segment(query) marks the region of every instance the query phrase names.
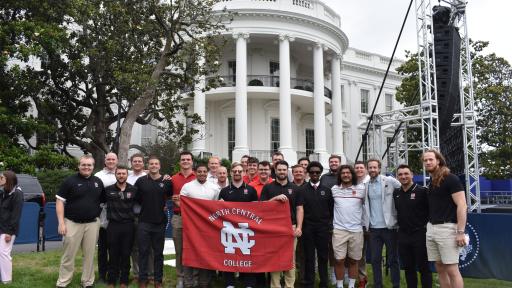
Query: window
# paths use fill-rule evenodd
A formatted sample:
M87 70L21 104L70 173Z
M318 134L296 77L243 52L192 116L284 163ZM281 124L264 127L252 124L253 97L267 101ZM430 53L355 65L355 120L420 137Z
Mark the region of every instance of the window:
M235 145L235 118L228 118L228 150L229 160L232 161L232 153L234 149Z
M274 152L278 151L280 146L280 126L279 119L277 118L272 118L271 121L271 151Z
M140 129L142 129L141 134L141 146L150 145L153 141L152 142L153 130L153 126L151 125L145 125Z
M365 162L368 160L368 137L366 138L366 142L365 140L364 133L361 138L362 140L363 145L362 148L362 157Z
M367 114L369 109L368 110L369 96L369 90L363 89L361 89L361 113L363 113Z
M307 129L305 130L306 142L306 157L309 157L309 155L314 153L315 146L314 143L314 129Z
M235 86L236 84L236 61L228 61L228 85Z
M279 71L280 67L278 62L272 62L272 60L269 64L269 73L271 76L271 86L274 87L279 87Z
M385 111L392 111L393 109L393 95L391 94L386 93L385 96Z

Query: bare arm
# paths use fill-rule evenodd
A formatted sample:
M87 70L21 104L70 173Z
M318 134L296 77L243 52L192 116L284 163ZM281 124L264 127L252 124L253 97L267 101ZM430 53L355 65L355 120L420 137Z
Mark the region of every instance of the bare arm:
M464 231L466 225L467 215L467 206L465 197L465 193L464 191L460 191L452 194L452 198L455 203L457 207L457 231ZM463 233L457 233L456 240L458 245L460 246L464 246L465 237Z
M63 236L65 236L67 232L67 231L64 218L64 201L61 201L63 200L57 198L56 201L56 213L58 221L58 233Z
M302 205L296 207L296 221L297 223L295 231L295 235L296 237L300 237L302 234L302 227L304 215L304 210Z

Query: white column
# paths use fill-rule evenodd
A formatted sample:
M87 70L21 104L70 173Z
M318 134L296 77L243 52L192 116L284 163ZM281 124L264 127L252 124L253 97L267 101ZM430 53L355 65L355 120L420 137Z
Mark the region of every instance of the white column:
M324 76L323 53L323 45L317 42L313 49L314 83L314 124L315 148L314 152L319 154L319 160L323 167L328 169L328 159L329 155L327 154L326 145L325 111L324 88Z
M279 101L280 121L280 150L283 154L286 161L291 164L297 162L297 154L295 150L292 146L291 104L290 69L290 49L289 42L294 40L293 38L287 35L279 35L279 83L279 95L280 103Z
M341 84L340 74L341 66L340 64L341 60L341 55L337 54L339 55L335 55L331 61L331 68L332 98L331 102L332 110L332 126L333 154L336 154L342 156L342 163L346 163L346 159L344 154L343 139L342 114Z
M247 107L247 39L250 35L247 33L237 33L232 35L236 40L236 86L235 99L236 103L235 108L235 145L233 153L233 161L239 161L243 155L249 154L247 130L248 132L248 123L247 116L248 112Z
M199 82L195 85L194 92L194 113L198 114L201 120L205 122L205 91L204 93L205 83L205 75L200 75ZM193 128L199 131L194 137L194 139L192 143L192 147L191 151L194 155L198 155L206 150L206 137L205 124L195 124ZM204 58L200 56L199 63L200 66L204 65Z

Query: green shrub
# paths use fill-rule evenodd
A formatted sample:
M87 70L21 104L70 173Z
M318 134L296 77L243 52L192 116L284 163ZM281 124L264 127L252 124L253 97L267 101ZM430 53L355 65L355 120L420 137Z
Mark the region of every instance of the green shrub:
M60 169L56 170L44 169L46 170L41 170L37 172L35 176L37 177L44 191L46 196L46 200L50 202L55 201L55 196L64 180L71 175L72 175L78 172L74 170L64 169Z

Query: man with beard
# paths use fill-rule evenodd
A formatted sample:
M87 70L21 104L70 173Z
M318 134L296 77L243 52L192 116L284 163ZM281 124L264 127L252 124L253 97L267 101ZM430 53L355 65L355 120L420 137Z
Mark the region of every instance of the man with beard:
M250 186L254 187L258 194L258 200L261 196L261 192L264 186L265 185L270 183L274 180L270 177L270 163L267 161L263 161L259 163L258 164L258 176L256 180L249 183Z
M338 155L331 155L329 158L329 172L328 172L321 177L320 181L322 185L331 189L333 186L337 184L337 171L341 163L341 157Z
M232 182L226 187L221 190L219 194L219 200L225 201L236 202L247 202L258 201L258 197L257 192L253 187L243 182L242 177L243 171L243 167L240 163L234 162L231 167L231 172ZM240 277L245 287L256 287L256 274L252 273L240 273ZM234 272L223 272L223 275L225 283L225 287L230 288L234 288L236 283L235 282Z
M145 288L148 280L148 260L149 250L152 249L154 258L154 283L155 287L162 287L163 273L163 252L165 236L165 229L167 221L167 217L164 211L167 198L171 196L172 190L172 181L164 180L164 176L160 174L160 160L155 156L149 156L148 165L149 174L141 177L137 180L134 186L137 188L138 192L135 199L141 206L141 211L139 217L138 233L139 257L139 287Z
M300 197L297 197L297 187L288 181L288 163L283 160L277 162L274 167L276 174L276 178L274 182L265 185L262 190L260 201L280 201L282 202L289 201L290 207L292 226L295 237L293 255L295 255L295 250L297 241L296 239L302 235L302 225L304 213L302 204L300 201ZM285 285L286 288L294 287L295 279L295 259L293 259L293 268L287 271L283 271L284 275ZM271 281L270 288L280 288L281 272L271 272Z
M336 262L335 266L337 282L335 287L343 288L343 279L345 275L345 262L348 262L349 270L349 288L354 288L358 272L357 265L362 256L364 240L363 235L363 214L364 212L363 205L365 197L365 190L363 185L357 185L357 178L354 170L351 166L343 165L339 167L338 176L338 184L332 187L332 193L334 200L334 216L333 227L334 227L332 240Z
M389 263L393 288L400 287L400 272L398 262L397 235L397 227L396 212L393 200L393 190L400 187L400 182L391 177L380 175L381 167L381 162L377 159L370 159L367 163L367 167L370 179L366 186L366 201L365 209L369 219L365 222L365 227L369 227L370 233L370 244L374 283L376 288L382 288L382 251L383 245L385 245Z
M276 179L276 168L277 162L282 161L284 161L284 156L281 152L277 151L272 154L272 162L271 173L270 177L273 179Z
M364 242L362 256L358 263L359 278L359 282L358 287L361 288L365 288L368 282L366 267L366 253L369 241L369 234L368 229L363 229ZM371 179L367 172L366 166L364 161L356 161L354 165L354 169L356 174L357 180L357 184L363 186Z
M196 168L196 179L183 185L179 196L184 196L197 199L214 200L218 199L219 191L218 185L207 180L208 170L206 165L202 164L198 164ZM212 271L210 270L198 268L183 266L184 278L184 287L189 288L194 287L194 275L197 275L199 287L204 288L208 287L211 281ZM177 206L181 206L179 200L175 202ZM190 233L197 233L197 231L187 231Z
M439 276L440 287L463 288L463 280L458 268L459 254L460 249L466 244L465 239L465 232L467 207L464 190L457 176L451 173L442 154L436 150L432 149L424 152L422 158L426 171L430 174L431 180L428 188L429 216L429 222L427 226L426 242L429 261L435 261L435 265Z
M100 217L100 227L98 239L98 264L99 282L108 282L106 277L108 268L108 242L106 229L108 225L107 213L103 205L102 210ZM115 171L118 161L117 155L112 152L105 154L104 168L95 174L95 176L101 179L105 188L116 183Z
M412 288L417 288L417 267L421 275L421 287L428 288L432 287L432 274L430 270L427 258L426 241L426 227L428 220L428 201L427 197L428 189L413 183L413 174L411 169L406 164L401 164L397 169L397 177L401 184L401 188L395 189L393 197L397 214L397 219L399 227L398 234L398 244L400 259L405 271L407 287Z
M333 199L331 189L320 184L320 176L323 170L323 166L318 161L312 161L308 166L308 173L310 177L310 182L299 188L299 195L300 201L303 205L304 215L303 234L301 238L304 254L304 266L303 287L310 288L314 287L315 277L315 249L318 261L318 271L320 278L319 288L323 288L328 287L328 279L327 266L329 251L329 243L331 239L333 208Z
M330 189L337 184L337 171L341 163L341 156L337 155L331 155L329 158L329 172L323 175L320 179L320 183L324 186ZM336 277L334 269L335 262L334 257L332 245L332 241L329 241L329 250L328 248L329 255L329 259L331 279L331 284L336 284Z
M117 180L116 184L106 187L107 213L107 217L109 224L107 228L107 241L109 245L108 250L109 254L108 281L109 287L114 287L119 279L121 288L126 288L129 280L130 260L130 256L132 248L134 235L134 224L135 216L133 208L135 196L137 192L136 188L127 182L128 174L128 169L124 166L116 166L115 175Z

